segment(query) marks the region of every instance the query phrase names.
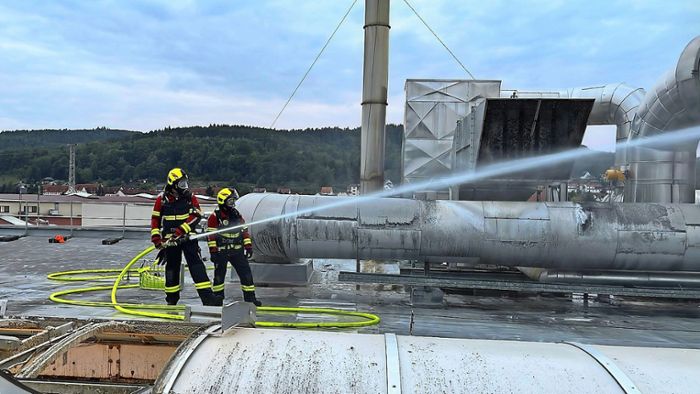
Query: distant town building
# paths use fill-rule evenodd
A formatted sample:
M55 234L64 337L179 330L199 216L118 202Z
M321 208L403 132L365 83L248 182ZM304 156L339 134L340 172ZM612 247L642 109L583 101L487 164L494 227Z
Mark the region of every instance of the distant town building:
M42 194L45 195L60 195L64 193L68 190L68 186L66 185L61 185L47 184L42 187Z
M354 184L347 186L347 195L353 196L355 196L359 195L359 185L358 184Z
M144 228L149 227L155 196L151 194L112 196L50 195L34 195L0 194L0 226L32 226L65 226L69 225L87 227L123 227L121 226ZM215 199L200 199L200 205L205 213L212 212L216 207Z
M207 188L203 187L192 187L191 189L190 187L190 192L195 195L209 195L207 192Z
M253 193L265 193L267 192L266 188L262 187L256 187L253 189Z
M322 186L320 190L320 195L332 196L335 195L331 186Z
M290 188L286 187L281 187L277 189L277 193L280 194L292 194L292 192Z
M42 185L42 195L59 195L64 194L68 191L69 185L47 184ZM75 188L77 192L81 192L95 195L104 193L103 192L100 184L96 183L87 183L83 184L76 184Z

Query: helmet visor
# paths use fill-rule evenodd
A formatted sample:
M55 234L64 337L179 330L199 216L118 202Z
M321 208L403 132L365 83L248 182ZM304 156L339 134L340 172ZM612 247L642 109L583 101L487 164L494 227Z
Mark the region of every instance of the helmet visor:
M189 187L188 182L186 178L183 178L176 182L176 187L181 190L187 190Z

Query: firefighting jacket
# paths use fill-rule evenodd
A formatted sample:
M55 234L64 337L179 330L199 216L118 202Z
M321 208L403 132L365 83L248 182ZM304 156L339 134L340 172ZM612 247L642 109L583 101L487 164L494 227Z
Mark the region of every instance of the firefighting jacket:
M199 203L196 197L190 194L177 198L169 194L160 193L156 199L152 213L151 222L151 236L166 236L172 234L178 236L186 234L190 232L195 228L201 217L201 211Z
M208 236L208 246L211 253L222 251L235 251L243 248L248 249L252 248L252 241L249 235L247 226L241 226L230 231ZM208 218L207 227L207 232L213 231L219 229L233 227L245 224L245 221L238 210L234 209L230 213L220 209L216 209Z

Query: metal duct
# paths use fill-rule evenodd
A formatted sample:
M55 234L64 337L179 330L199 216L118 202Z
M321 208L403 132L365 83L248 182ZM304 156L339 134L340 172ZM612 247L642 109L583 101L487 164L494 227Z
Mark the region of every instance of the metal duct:
M407 79L405 85L406 100L405 105L404 132L402 144L401 165L401 184L418 183L434 178L450 174L453 168L452 158L453 142L458 121L471 113L472 107L487 97L498 97L500 90L500 81L423 79ZM443 186L427 188L415 191L415 195L430 199L451 199L449 189Z
M688 204L623 204L595 203L584 206L568 202L528 203L524 202L428 201L393 198L378 199L361 204L342 197L265 194L249 194L239 200L239 210L253 222L295 212L303 213L287 218L251 226L258 261L292 261L297 258L392 259L412 259L439 262L475 262L508 266L553 268L571 271L588 270L689 271L700 271L700 206ZM334 207L317 210L330 204Z
M363 87L362 106L361 145L361 194L383 189L384 179L384 156L386 115L388 80L389 22L390 0L365 0L365 6Z
M675 68L667 73L646 96L638 109L632 125L629 138L633 139L700 125L700 35L689 43L682 53ZM629 151L631 178L625 190L625 200L632 202L694 202L695 168L697 141L663 149L633 148Z
M282 393L338 393L419 394L475 392L480 393L696 393L700 382L697 366L700 362L700 349L588 345L574 342L557 343L444 338L386 334L364 334L310 330L249 329L237 328L221 334L205 333L180 347L153 386L153 393L189 393L193 394L219 392Z
M633 118L645 95L644 89L632 87L623 83L617 83L591 87L582 87L550 92L529 92L506 90L501 91L501 98L517 96L519 98L564 98L575 99L586 98L595 99L587 124L592 125L617 125L616 142L625 142L628 137ZM626 149L616 147L615 166L622 166L627 164Z

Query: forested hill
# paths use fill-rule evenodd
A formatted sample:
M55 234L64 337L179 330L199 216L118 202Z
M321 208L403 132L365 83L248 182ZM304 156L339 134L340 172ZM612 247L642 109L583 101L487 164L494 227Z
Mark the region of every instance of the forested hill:
M58 146L62 145L84 143L96 141L112 140L126 137L139 133L134 131L116 130L101 128L87 130L21 130L0 132L0 150L6 150L50 146Z
M320 186L333 186L342 190L349 184L359 183L360 163L360 128L328 128L293 130L276 130L244 126L212 125L204 127L168 128L147 133L100 129L96 130L53 130L6 132L0 134L0 192L14 192L18 180L33 183L47 177L64 180L68 179L68 154L67 143L78 143L76 165L78 183L100 182L107 186L129 185L143 187L153 187L157 184L162 184L169 169L178 166L188 171L194 186L219 185L238 185L243 193L252 190L252 186L262 186L272 190L284 186L298 192L315 193ZM401 137L404 128L400 125L388 125L385 155L386 177L396 183L400 182ZM592 159L576 160L571 177L579 177L587 171L597 177L613 164L613 153L601 152Z
M326 185L340 187L359 182L360 144L359 128L350 129L330 128L295 130L275 130L242 126L214 125L207 127L169 128L148 133L133 133L118 139L78 144L76 163L78 183L101 181L108 186L143 180L162 184L169 169L178 165L187 170L194 184L208 183L257 185L272 188L287 186L299 191L316 192L319 186ZM68 179L68 153L65 146L1 151L0 169L6 189L11 187L11 180L21 179L29 183L46 177ZM400 152L402 125L387 125L386 156L387 178L399 182ZM29 132L30 141L35 132Z

